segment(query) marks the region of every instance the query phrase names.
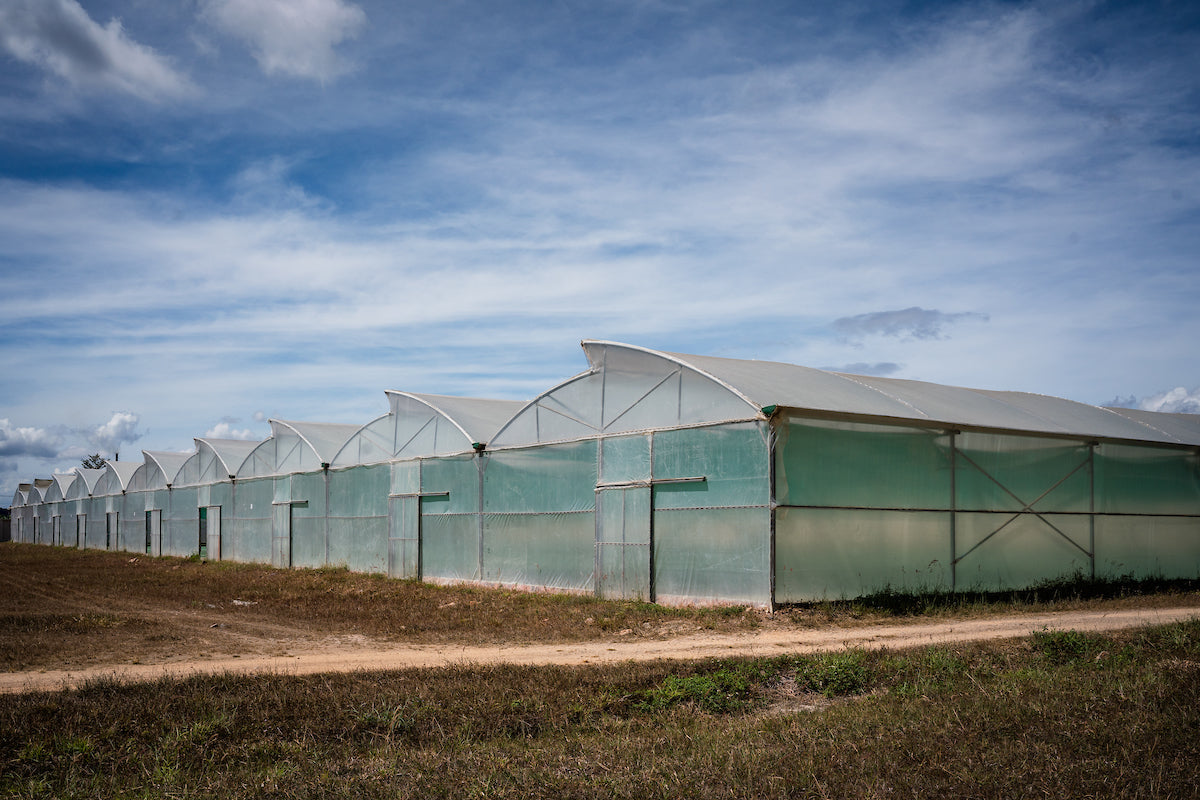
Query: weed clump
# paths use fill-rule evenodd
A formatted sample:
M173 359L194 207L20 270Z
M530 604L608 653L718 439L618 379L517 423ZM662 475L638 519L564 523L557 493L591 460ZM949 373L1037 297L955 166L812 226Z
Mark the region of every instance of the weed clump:
M684 676L668 675L660 685L643 693L640 699L635 703L635 707L647 711L659 711L669 709L681 704L690 703L709 713L728 713L744 709L747 704L751 687L750 678L744 670L724 668L713 672Z
M1107 640L1103 637L1087 634L1074 630L1045 630L1033 632L1032 637L1033 649L1044 657L1052 664L1059 666L1081 662L1086 658L1094 656L1104 650Z
M867 662L867 654L862 650L849 650L844 652L824 654L811 657L802 662L796 672L797 684L800 688L821 693L827 697L846 696L862 693L866 688L870 675Z

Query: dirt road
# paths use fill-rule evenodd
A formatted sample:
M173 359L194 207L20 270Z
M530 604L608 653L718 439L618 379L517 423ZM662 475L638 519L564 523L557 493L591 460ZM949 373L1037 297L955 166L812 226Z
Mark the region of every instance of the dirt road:
M195 659L153 664L100 665L77 669L23 671L0 674L0 692L6 693L71 688L98 676L137 681L194 674L265 672L289 674L408 668L429 668L465 663L504 663L528 665L581 665L631 660L688 659L728 656L760 656L850 648L900 648L967 641L1018 637L1043 629L1067 629L1099 631L1165 623L1200 616L1200 608L1184 607L1029 614L942 622L827 629L772 629L760 632L732 634L693 634L654 640L626 637L576 644L477 646L445 645L380 645L367 640L354 644L297 643L287 656Z

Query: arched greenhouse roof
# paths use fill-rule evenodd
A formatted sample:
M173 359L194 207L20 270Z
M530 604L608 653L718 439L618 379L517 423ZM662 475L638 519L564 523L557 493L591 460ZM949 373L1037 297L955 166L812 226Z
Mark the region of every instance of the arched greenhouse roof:
M71 485L79 478L76 473L72 472L63 474L57 473L52 476L53 484L44 494L45 502L59 502L65 499L69 492Z
M98 469L76 468L75 471L79 477L71 485L66 500L81 499L91 496L98 481L106 473L106 469Z
M19 484L18 488L15 492L11 503L11 507L15 507L26 506L29 492L33 489L32 484Z
M146 461L130 480L127 487L127 491L139 491L164 489L172 486L180 469L193 454L170 451L142 451Z
M349 424L284 421L271 419L272 436L254 447L237 471L237 478L289 474L322 470L330 465L333 458L345 443L361 426Z
M261 445L260 441L206 438L195 438L196 451L188 457L176 473L174 486L187 486L209 484L227 481L233 478L243 463L253 450Z
M106 466L100 478L92 488L92 494L97 495L114 495L122 493L126 490L133 475L143 466L145 462L122 462L109 460L105 462Z
M1171 435L1182 441L1194 444L1200 444L1200 414L1182 413L1168 413L1122 408L1109 408L1110 411Z
M1161 421L1163 425L1107 409L1049 396L1020 392L977 390L909 380L850 375L783 363L669 353L613 342L586 340L582 343L591 369L556 386L524 407L493 439L493 448L688 425L762 418L779 407L820 416L926 426L1044 434L1174 444L1200 444L1200 437L1183 422Z
M27 504L32 505L40 504L45 502L45 492L52 486L54 482L51 478L44 478L42 479L35 479L32 484L31 489L27 494Z
M438 455L466 452L486 443L524 404L518 401L499 400L388 391L390 411L360 428L346 442L332 462L335 467L381 462L396 458Z

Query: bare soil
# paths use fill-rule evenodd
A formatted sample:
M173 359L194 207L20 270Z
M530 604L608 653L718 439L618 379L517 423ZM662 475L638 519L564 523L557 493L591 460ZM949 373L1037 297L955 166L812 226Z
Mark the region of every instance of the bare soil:
M205 673L266 671L287 674L442 666L461 663L592 664L623 661L782 654L844 648L898 648L939 643L1017 637L1042 629L1108 630L1174 621L1200 615L1200 596L1194 593L1081 603L1055 611L1029 610L890 620L881 615L829 617L810 611L771 614L751 609L660 609L653 606L465 587L435 587L334 571L291 572L104 553L87 553L9 544L0 549L0 693L69 688L102 676L132 681Z

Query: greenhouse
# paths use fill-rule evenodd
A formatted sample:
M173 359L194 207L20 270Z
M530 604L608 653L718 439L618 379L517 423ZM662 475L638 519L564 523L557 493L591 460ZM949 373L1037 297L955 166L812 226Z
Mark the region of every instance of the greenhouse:
M14 540L296 567L339 566L396 577L585 593L666 603L744 603L766 606L894 590L1007 590L1067 576L1200 578L1200 416L1102 408L1047 396L835 373L787 364L668 353L619 343L583 341L588 368L526 403L388 391L389 411L364 426L272 420L272 436L261 442L196 438L193 454L144 452L144 463L111 462L104 468L21 485L14 499Z

